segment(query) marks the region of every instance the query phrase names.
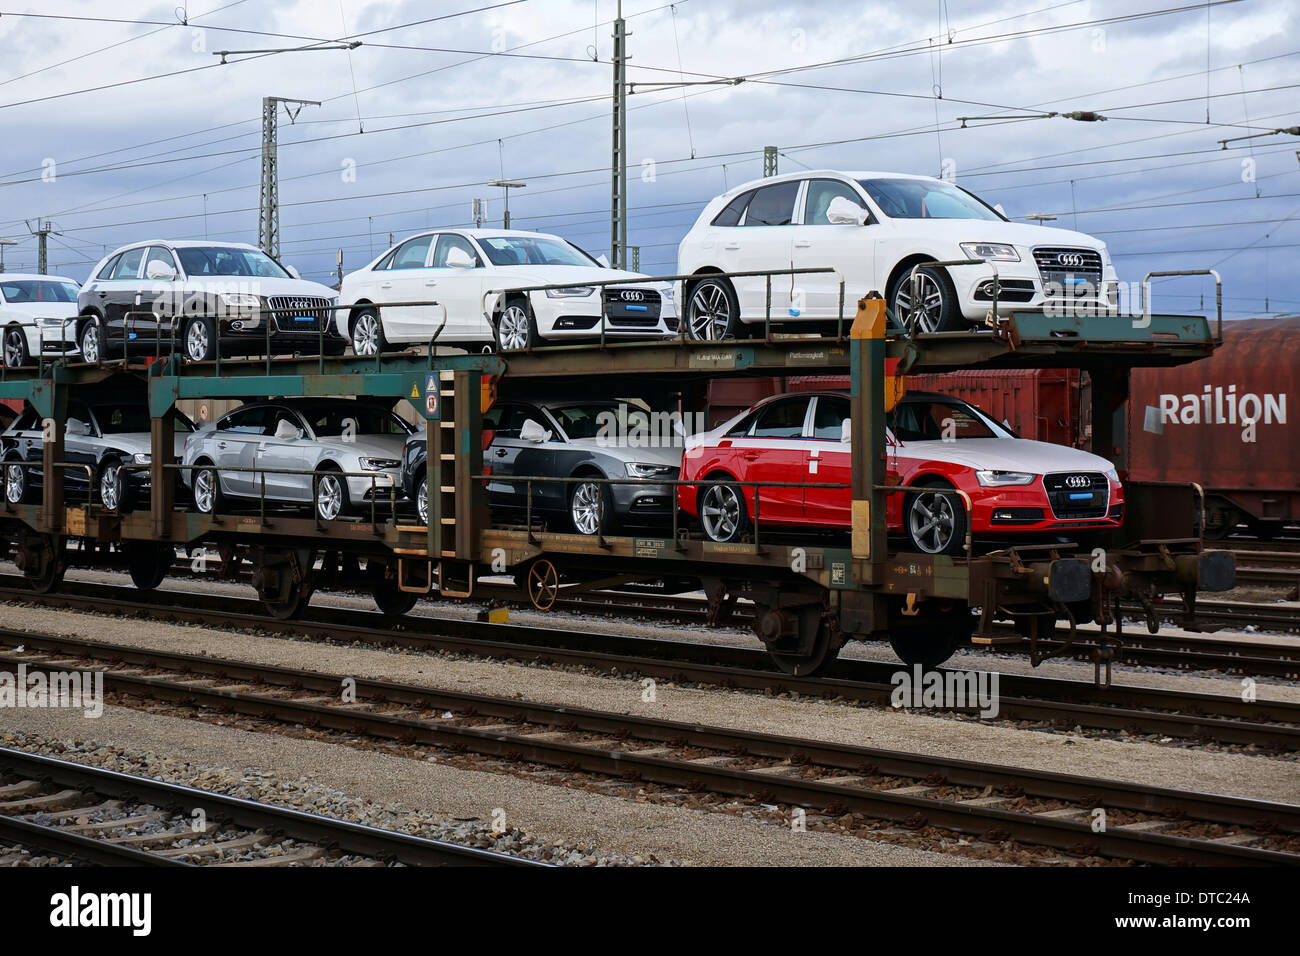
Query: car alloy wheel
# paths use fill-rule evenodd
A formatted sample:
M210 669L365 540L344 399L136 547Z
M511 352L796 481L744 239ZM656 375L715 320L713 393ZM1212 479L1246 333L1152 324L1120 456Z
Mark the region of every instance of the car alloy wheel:
M18 327L12 327L5 331L4 342L4 364L10 368L16 368L26 365L30 356L25 331Z
M118 510L120 503L121 476L119 463L115 461L108 461L101 469L99 484L100 500L104 508L108 510Z
M707 488L702 497L700 507L700 516L705 532L711 540L722 543L731 542L740 537L745 525L745 506L737 489L729 485L714 485Z
M418 518L421 524L428 526L428 489L426 480L421 480L418 487L416 498Z
M698 285L692 292L687 313L689 335L695 341L718 341L731 337L733 323L732 302L725 287L719 281L707 281Z
M25 479L25 468L16 463L11 463L6 468L6 499L13 504L18 504L22 502L26 494Z
M914 306L912 292L912 281L910 275L904 275L898 282L894 297L894 310L896 318L911 332L935 332L941 329L945 303L943 290L937 279L929 273L921 272L917 276L917 294Z
M210 334L207 321L197 319L191 321L186 329L185 340L186 354L188 359L195 362L208 360L211 346Z
M101 343L99 323L92 318L83 326L79 346L83 362L94 364L100 360L100 347Z
M908 510L909 536L919 550L929 554L951 553L955 537L959 534L955 495L938 491L926 491L914 495Z
M604 493L600 485L590 481L586 481L576 485L571 498L571 516L573 524L578 533L585 535L594 535L602 530L604 515Z
M343 494L342 479L334 474L326 474L321 476L317 484L316 505L318 515L323 520L330 521L338 518L343 509Z
M518 350L527 348L531 343L531 321L525 308L517 303L511 303L504 309L498 322L498 336L501 350Z
M193 487L193 495L196 508L200 513L209 514L214 512L216 493L216 473L208 468L196 472Z
M371 357L377 355L381 350L382 331L379 318L374 312L367 311L360 314L355 321L353 329L353 349L356 355Z

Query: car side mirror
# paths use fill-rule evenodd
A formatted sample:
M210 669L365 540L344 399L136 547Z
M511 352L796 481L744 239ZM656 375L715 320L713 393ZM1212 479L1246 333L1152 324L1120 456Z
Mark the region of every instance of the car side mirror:
M826 214L828 222L832 224L848 224L865 225L869 217L869 211L844 197L838 196L831 200L828 205Z
M171 280L177 278L177 271L173 266L163 261L157 260L151 260L146 267L146 276L148 279L161 281Z
M285 266L285 269L294 280L301 280L302 276L298 269L290 264L289 266Z
M840 438L841 442L847 443L851 441L852 431L852 426L851 419L846 418L842 420L841 436Z
M607 256L603 253L597 257L597 262L604 268L611 268L611 264Z
M282 418L277 424L274 438L281 440L295 440L301 438L303 434L302 430L295 426L290 422Z
M88 423L75 418L67 418L65 426L65 434L74 437L87 437L90 433L90 428Z
M476 265L474 259L463 248L455 247L448 251L445 261L447 266L453 268L472 268Z
M532 419L527 419L523 424L520 430L520 436L521 440L533 443L543 443L549 440L551 436L551 432Z

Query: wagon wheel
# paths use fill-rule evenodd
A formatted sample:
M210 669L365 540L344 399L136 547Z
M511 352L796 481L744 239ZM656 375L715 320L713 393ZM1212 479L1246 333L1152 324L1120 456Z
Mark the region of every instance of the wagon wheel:
M530 565L526 580L526 592L531 603L536 610L545 611L552 609L558 597L559 587L559 576L555 566L549 559L539 559Z
M403 616L413 609L420 598L420 594L401 590L398 586L396 566L383 565L373 577L372 594L377 607L385 616L396 617Z
M171 545L157 544L150 542L127 542L123 548L127 562L129 573L133 583L139 590L148 591L157 588L165 578L175 559L175 549Z
M309 574L296 576L287 561L272 569L265 566L254 569L254 582L256 589L270 616L278 620L286 620L299 617L309 604L314 588L314 582Z
M309 604L311 591L300 582L292 581L279 589L282 593L272 596L263 591L260 596L270 616L278 620L287 620L299 617Z
M32 574L24 568L27 582L35 592L45 594L59 590L68 566L62 539L54 538L54 544L47 550L43 546L39 552L39 568Z
M802 636L806 637L809 632L814 632L810 647L802 648L800 637L793 637L766 644L769 656L780 671L791 676L804 677L822 676L835 661L843 642L843 637L831 620L826 617L821 606L813 605L798 610L798 626ZM760 618L763 608L756 608L756 620Z

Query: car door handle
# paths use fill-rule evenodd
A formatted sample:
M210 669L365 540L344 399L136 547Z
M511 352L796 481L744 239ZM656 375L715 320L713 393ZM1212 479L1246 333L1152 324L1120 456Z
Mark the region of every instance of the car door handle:
M217 442L217 447L221 449L227 448L227 444L225 441Z
M737 250L740 248L740 244L738 240L734 240L727 242L723 247L728 250Z
M797 240L793 243L796 248L809 248L812 244L810 240Z
M392 282L384 282L379 286L383 289L392 289Z
M425 279L425 286L437 286L437 279Z
M757 451L747 451L742 454L742 458L746 460L751 461L755 460L759 457Z
M507 449L501 448L503 449L497 449L496 456L500 458L502 457L506 457L507 453Z

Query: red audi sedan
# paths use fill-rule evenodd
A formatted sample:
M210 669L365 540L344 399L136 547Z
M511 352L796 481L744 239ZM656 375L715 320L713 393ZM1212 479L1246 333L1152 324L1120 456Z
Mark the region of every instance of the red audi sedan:
M888 469L890 480L915 491L888 496L887 522L890 532L906 534L914 550L932 554L961 554L968 526L975 537L1047 533L1055 535L1120 526L1124 513L1124 491L1110 461L1082 450L1019 438L975 407L952 397L929 393L907 393L887 418ZM717 428L692 439L684 452L680 479L738 483L679 487L679 505L686 513L698 518L707 536L715 542L738 542L751 530L756 510L760 526L811 527L834 530L850 528L850 490L849 397L840 392L805 392L771 397ZM757 489L757 510L754 488L744 482L780 482ZM970 496L969 510L954 488ZM806 484L844 485L840 488L812 488Z

